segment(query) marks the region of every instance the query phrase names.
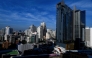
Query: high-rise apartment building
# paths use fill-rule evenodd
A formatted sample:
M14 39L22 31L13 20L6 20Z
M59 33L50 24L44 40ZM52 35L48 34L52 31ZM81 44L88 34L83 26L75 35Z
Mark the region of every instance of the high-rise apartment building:
M78 10L77 11L76 7L74 7L73 14L73 40L75 40L77 38L81 38L82 42L83 41L85 40L85 9L84 11Z
M4 40L8 40L10 43L12 38L11 37L12 35L10 34L13 34L13 28L12 28L8 26L6 27L5 28Z
M57 6L56 9L57 7L56 14L56 37L58 42L63 43L67 41L75 41L76 38L79 38L84 41L85 39L85 29L84 31L85 27L85 11L77 10L76 7L73 9L75 10L73 10L64 3L64 1L61 2L56 5Z
M39 43L38 37L38 33L37 32L33 32L35 33L32 33L32 35L30 39L30 42L33 43Z
M56 35L54 34L57 32L53 31L55 30L47 29L47 31L46 35L50 36L49 39L54 38L54 40Z
M46 35L46 40L51 39L51 35L50 32L47 32Z
M32 32L33 33L37 31L37 27L34 25L32 25L28 28L30 29L27 29L24 31L25 35L32 36Z
M42 22L41 25L43 29L43 36L47 37L46 36L46 34L47 30L45 22Z
M3 41L4 40L5 30L4 28L0 30L0 35L1 39L0 40Z
M30 27L30 31L33 33L37 31L37 29L35 25L31 25Z
M24 31L25 35L28 35L29 29L27 29Z
M38 34L38 38L41 40L46 39L46 34L47 30L45 22L43 22L42 21L41 26L40 25L37 29Z
M6 27L5 28L5 34L8 35L12 34L13 32L13 28L12 28L8 26Z
M38 36L39 40L43 40L43 28L44 27L40 26L37 28Z
M57 4L56 18L56 37L58 41L58 42L62 42L62 43L67 40L71 40L72 38L72 18L73 20L72 16L73 12L72 14L72 9L67 6L64 2L64 1L61 2Z

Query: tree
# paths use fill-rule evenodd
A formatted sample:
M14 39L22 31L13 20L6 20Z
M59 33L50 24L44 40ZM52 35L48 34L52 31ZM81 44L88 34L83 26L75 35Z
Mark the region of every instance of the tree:
M22 44L26 44L28 42L26 40L22 40Z

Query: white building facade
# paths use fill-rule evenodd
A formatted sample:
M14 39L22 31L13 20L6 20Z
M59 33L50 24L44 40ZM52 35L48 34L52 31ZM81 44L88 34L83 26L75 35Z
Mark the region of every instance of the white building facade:
M25 32L25 35L32 36L32 32L33 33L37 31L37 27L33 25L32 25L28 28L30 29L26 29L24 32Z
M46 40L51 39L51 35L48 31L46 34Z
M30 29L27 29L24 31L25 35L28 35L28 30Z
M49 33L50 37L51 38L55 38L56 34L56 32L50 29L47 29L47 33Z
M29 28L32 33L36 32L37 31L37 27L33 25L31 25L30 28Z
M92 28L86 27L88 28L85 28L86 33L85 36L86 34L85 44L87 47L91 47L92 49Z
M8 35L12 34L13 33L13 29L11 27L7 26L6 28L5 26L5 34Z
M18 45L18 50L22 52L22 53L26 50L33 49L34 48L33 44L23 44L25 45L22 44L20 45Z
M5 26L5 31L4 40L9 40L10 43L11 41L12 38L10 37L13 35L11 35L13 32L13 28L12 28L8 26L6 28Z
M41 25L43 29L43 39L45 39L47 30L46 23L44 22L42 22Z
M38 36L39 40L42 40L43 38L43 27L41 26L40 25L37 29Z

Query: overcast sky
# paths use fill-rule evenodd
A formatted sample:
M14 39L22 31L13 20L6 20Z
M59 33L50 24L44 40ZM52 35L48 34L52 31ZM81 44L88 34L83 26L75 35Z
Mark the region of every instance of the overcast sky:
M44 22L42 21L46 22L47 27L51 29L55 29L56 27L56 4L62 0L0 0L0 28L4 28L5 26L9 26L15 29L16 30L23 30L27 29L30 25L34 24L35 26L39 26L41 22ZM74 5L76 5L77 9L84 10L86 10L86 22L87 26L92 27L92 0L63 0L65 1L65 5L66 3L69 7L73 8Z

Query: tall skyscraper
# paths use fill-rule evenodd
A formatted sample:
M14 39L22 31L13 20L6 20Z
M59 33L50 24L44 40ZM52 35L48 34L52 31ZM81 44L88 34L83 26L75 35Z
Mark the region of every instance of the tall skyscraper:
M64 1L61 2L57 4L56 18L56 37L58 41L58 42L62 42L62 43L67 40L71 40L72 38L72 9L67 6L64 2Z
M73 10L64 3L64 1L63 1L59 3L58 2L56 9L57 7L56 16L56 37L58 42L63 43L66 41L71 41L77 39L75 38L79 38L84 41L85 39L84 35L85 37L85 29L84 31L85 27L85 11L77 10L76 11L76 7L73 9L75 10Z
M37 28L38 36L39 40L43 40L43 28L44 27L40 26Z
M37 27L34 25L32 25L28 28L30 29L27 29L24 31L25 35L32 36L32 32L33 33L37 31Z
M4 40L5 30L4 28L0 30L0 34L1 38L0 40L3 41Z
M77 11L76 7L74 7L73 14L73 40L75 40L77 38L81 38L83 42L85 40L85 36L84 38L85 34L85 9L84 11L78 10ZM83 35L83 33L84 33L84 34Z
M47 37L46 36L46 34L47 30L45 22L42 22L41 25L43 29L43 36Z
M11 36L13 35L11 35L13 32L13 28L12 28L8 26L6 28L5 26L5 31L4 40L7 40L11 42Z
M46 40L51 39L51 35L48 31L46 34Z
M33 33L37 31L37 29L35 25L31 25L30 27L30 31Z
M41 26L43 30L42 29L43 33L41 34L43 34L43 38L45 41L46 37L46 33L47 31L46 24L47 23L43 22L42 21Z
M5 26L5 34L8 35L12 34L13 33L13 29L11 27L7 26L6 28Z
M25 35L28 35L29 30L28 32L28 30L30 29L27 29L24 31Z
M55 38L56 35L55 34L56 32L50 29L47 29L47 33L45 33L51 37L48 39Z
M46 39L46 34L47 30L45 22L43 22L42 21L41 26L40 25L37 29L38 34L38 38L41 40Z

